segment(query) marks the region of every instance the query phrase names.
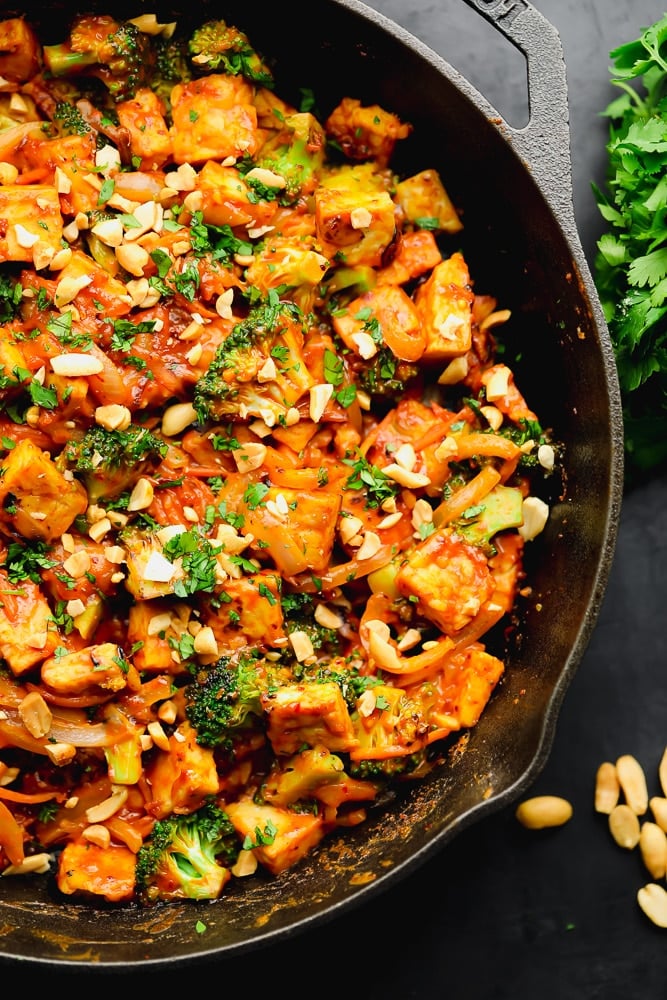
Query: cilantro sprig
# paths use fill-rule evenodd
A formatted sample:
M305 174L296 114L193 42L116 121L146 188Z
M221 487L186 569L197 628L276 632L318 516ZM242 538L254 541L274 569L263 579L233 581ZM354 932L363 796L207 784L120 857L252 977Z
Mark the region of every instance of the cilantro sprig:
M667 466L667 14L640 33L640 38L612 49L612 83L623 92L603 112L610 124L607 146L607 169L605 190L593 184L594 196L608 229L598 241L594 268L595 280L615 353L624 414L626 465L626 484Z
M345 482L343 488L362 491L366 494L365 507L370 508L376 508L381 506L383 502L397 496L399 489L398 484L392 480L377 466L368 462L364 457L360 456L356 459L343 459L345 464L351 467L352 473Z

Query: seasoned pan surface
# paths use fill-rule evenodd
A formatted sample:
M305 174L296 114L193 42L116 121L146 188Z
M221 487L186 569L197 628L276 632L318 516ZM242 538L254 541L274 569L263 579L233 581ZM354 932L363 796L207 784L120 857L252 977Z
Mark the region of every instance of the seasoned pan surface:
M232 886L219 904L173 905L147 912L58 902L45 881L8 879L0 887L0 959L124 970L137 965L185 963L207 955L238 953L298 932L305 925L336 918L404 876L485 813L516 797L539 773L548 755L560 704L594 627L613 555L620 498L622 438L615 373L607 334L572 220L566 106L557 102L563 86L562 61L556 36L529 5L518 4L507 28L528 58L537 60L541 70L529 77L535 129L514 133L452 67L395 25L357 2L321 2L315 22L305 1L269 9L249 24L247 4L225 3L224 18L249 32L259 50L274 60L279 92L297 95L300 87L311 86L323 107L333 106L343 92L391 109L415 126L394 167L407 171L433 166L440 170L456 203L465 207L461 246L479 287L498 295L513 314L511 351L521 383L566 450L566 477L553 503L549 527L530 551L531 593L521 610L521 626L512 637L507 675L475 729L452 746L442 767L369 817L368 823L330 839L300 866L276 879L259 879L252 888ZM28 2L21 9L46 37L59 34L77 8L58 2L47 10ZM221 13L219 4L200 4L195 11L184 5L159 12L161 20L198 21ZM114 13L127 16L153 9L149 4L121 3ZM308 44L295 26L308 20ZM208 929L204 936L196 932L200 914Z

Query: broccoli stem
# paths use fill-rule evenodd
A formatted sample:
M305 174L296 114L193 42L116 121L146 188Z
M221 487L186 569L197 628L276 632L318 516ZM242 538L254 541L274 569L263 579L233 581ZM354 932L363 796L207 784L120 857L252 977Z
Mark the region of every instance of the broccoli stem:
M82 71L91 66L96 65L98 61L97 56L94 52L77 52L72 50L66 42L43 47L44 62L50 73L55 76L63 76Z

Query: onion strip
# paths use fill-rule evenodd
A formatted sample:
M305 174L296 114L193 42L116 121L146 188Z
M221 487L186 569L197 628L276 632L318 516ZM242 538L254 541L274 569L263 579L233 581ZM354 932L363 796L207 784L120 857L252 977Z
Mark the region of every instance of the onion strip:
M58 797L58 791L35 793L23 793L4 787L0 787L0 799L27 804L36 804L52 800Z
M5 708L5 718L0 719L0 742L4 737L9 745L13 745L43 755L47 755L47 747L53 740L79 747L98 747L102 748L112 746L129 737L127 732L114 725L103 723L88 723L71 721L54 714L49 731L47 736L36 738L31 735L20 720L17 712Z
M435 508L433 515L433 521L437 528L443 527L460 517L469 508L481 503L486 496L501 479L501 474L491 464L483 467L477 475Z
M22 829L13 815L4 802L0 801L0 845L12 865L20 865L25 858Z
M367 559L361 560L355 557L346 562L332 567L318 578L319 587L314 581L311 574L302 574L296 577L288 578L288 582L298 587L305 592L311 593L320 590L325 592L333 590L353 580L362 579L372 572L388 564L396 554L398 549L407 547L411 542L411 538L407 538L403 544L399 546L394 543L383 545L374 555Z

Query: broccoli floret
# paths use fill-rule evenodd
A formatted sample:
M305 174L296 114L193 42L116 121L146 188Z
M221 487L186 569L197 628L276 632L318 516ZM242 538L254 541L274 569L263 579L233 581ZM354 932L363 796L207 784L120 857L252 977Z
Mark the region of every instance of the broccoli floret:
M69 36L63 43L43 46L44 66L55 78L81 74L96 77L103 82L113 100L117 102L133 98L138 88L148 82L155 59L149 36L143 33L131 22L120 22L107 15L81 15L74 21Z
M124 430L109 430L99 426L91 427L80 441L70 441L63 450L59 463L84 474L90 498L94 501L104 496L115 496L128 486L150 461L164 457L168 447L165 442L154 436L147 428L131 424Z
M386 347L380 347L372 359L364 364L357 373L359 385L373 397L386 397L393 399L404 392L407 384L419 374L419 366L400 360Z
M285 179L286 185L279 196L282 203L293 203L302 195L310 195L317 185L319 173L323 166L325 158L326 135L322 127L312 115L307 113L297 113L284 118L283 127L278 134L267 141L260 151L255 163L250 165L268 169Z
M75 105L65 101L59 101L56 105L53 114L53 121L61 135L84 135L91 131L91 127L84 118L80 110Z
M319 624L315 619L315 603L313 595L303 592L283 594L281 602L284 619L284 628L288 634L294 631L304 631L309 637L315 650L325 650L333 655L339 653L341 642L339 634L336 630L327 628Z
M92 471L104 466L112 470L124 465L133 467L151 457L164 457L167 451L167 444L155 437L147 428L131 424L124 430L109 430L100 426L95 426L88 430L81 442L70 442L66 448L66 456L69 461L75 463L75 468L80 471Z
M246 35L235 27L229 26L222 20L211 20L197 27L191 35L188 46L193 65L199 69L208 72L222 71L234 75L241 75L254 82L269 88L273 86L273 77L269 69L251 45Z
M191 80L192 76L192 70L188 57L188 49L186 40L180 37L173 36L169 38L160 37L155 40L155 66L152 84L156 78L174 84Z
M5 274L0 274L0 324L4 324L9 322L20 315L20 307L22 300L22 286L20 281L14 279Z
M300 663L296 664L293 669L294 678L298 681L307 681L319 683L336 683L340 689L350 712L355 712L358 700L365 691L383 684L382 678L372 675L360 674L357 667L353 666L339 657L332 657L330 663L319 661L311 665Z
M351 761L347 769L351 777L364 780L387 782L397 777L409 775L423 765L426 759L426 751L420 751L410 755L390 757L382 759L374 759Z
M218 262L231 270L235 254L252 254L253 246L249 241L240 239L229 225L217 226L203 221L203 213L195 210L190 223L190 242L194 256L198 258L205 257L213 261Z
M239 849L238 838L227 814L212 801L193 813L186 815L172 815L155 823L150 837L142 846L137 854L136 875L136 889L141 898L149 902L182 898L200 900L217 898L229 878L228 865L233 864Z
M232 749L232 732L243 728L248 722L248 716L262 716L260 696L267 683L260 662L251 658L240 658L236 664L228 657L223 657L211 665L199 670L195 678L185 689L185 709L186 717L197 733L197 742L203 747Z
M312 382L302 350L301 312L294 303L281 301L275 290L271 290L266 302L251 309L246 319L235 326L231 333L219 346L207 371L195 385L193 403L200 422L241 416L258 417L274 424L282 421L286 413L308 389ZM256 376L270 360L276 372L272 380L259 384Z
M164 103L168 117L171 112L171 93L176 84L189 82L193 76L192 68L189 61L187 40L175 36L170 38L159 37L154 41L155 61L154 71L151 80L151 87Z

